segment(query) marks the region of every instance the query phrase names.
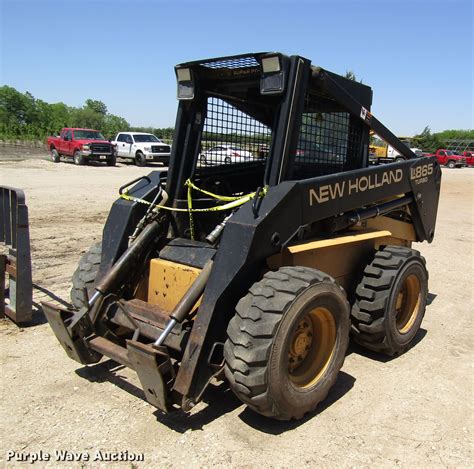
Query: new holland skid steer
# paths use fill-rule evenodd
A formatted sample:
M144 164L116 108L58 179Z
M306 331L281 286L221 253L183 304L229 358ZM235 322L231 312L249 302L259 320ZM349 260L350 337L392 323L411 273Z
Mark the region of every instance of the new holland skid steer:
M436 160L417 157L371 114L372 88L314 66L304 57L270 53L252 53L243 55L190 62L176 66L178 110L169 172L154 171L122 187L105 224L102 241L83 256L73 278L72 301L76 309L66 310L45 302L44 311L53 330L69 357L83 364L93 364L106 356L136 371L148 402L165 412L178 408L188 411L200 400L211 381L225 379L239 399L260 414L284 420L301 418L327 396L342 366L350 337L371 350L392 355L406 351L413 342L424 316L428 289L428 275L423 257L411 247L413 242L433 241L442 173ZM407 161L369 168L368 153L370 129L406 157Z

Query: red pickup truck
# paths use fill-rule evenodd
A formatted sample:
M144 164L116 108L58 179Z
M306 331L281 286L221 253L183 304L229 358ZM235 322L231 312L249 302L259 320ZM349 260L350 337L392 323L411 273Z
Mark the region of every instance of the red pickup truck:
M47 143L51 156L52 162L59 162L62 157L73 158L75 165L83 165L90 161L97 161L106 162L108 166L115 166L116 162L116 146L106 140L102 134L97 130L77 128L63 128L59 137L48 137Z
M466 160L466 164L469 166L474 166L474 151L468 150L469 151L464 151L463 156L464 156Z
M466 159L464 156L458 155L454 152L450 150L442 149L438 149L435 154L430 154L424 155L430 157L436 157L440 165L444 165L450 168L461 167L466 166Z

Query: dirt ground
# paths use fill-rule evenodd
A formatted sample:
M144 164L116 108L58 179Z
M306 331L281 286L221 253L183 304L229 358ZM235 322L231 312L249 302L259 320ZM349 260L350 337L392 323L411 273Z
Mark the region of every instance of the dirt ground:
M473 391L473 279L474 168L443 170L442 194L434 243L416 245L426 258L430 274L431 300L416 345L401 357L391 360L351 346L339 379L327 400L311 415L299 422L276 422L251 413L223 385L208 392L205 400L188 417L180 412L165 416L145 402L136 375L108 360L87 369L69 360L40 313L35 325L19 328L7 320L0 321L1 404L0 409L0 463L8 467L19 466L19 462L7 461L7 451L14 451L25 455L40 451L53 455L58 450L85 452L93 459L97 450L141 453L145 457L135 467L379 467L472 467ZM42 159L0 158L0 183L24 188L29 208L35 289L34 300L69 299L70 279L80 256L93 242L100 239L103 224L120 185L151 170L130 165L79 167L66 163L54 164ZM106 463L68 463L62 467L97 466ZM55 467L59 464L54 460L39 465ZM115 463L115 467L133 467L132 463Z

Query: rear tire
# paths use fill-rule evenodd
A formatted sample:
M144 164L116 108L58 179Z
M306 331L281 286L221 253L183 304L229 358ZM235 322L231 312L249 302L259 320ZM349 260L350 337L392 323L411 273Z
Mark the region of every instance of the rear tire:
M53 147L50 151L51 155L51 160L55 163L59 163L60 161L60 156L56 149L54 148Z
M376 253L374 259L364 270L364 276L356 291L356 300L352 308L351 316L352 322L352 337L359 344L371 350L391 355L397 355L406 351L411 345L421 325L425 311L428 291L428 277L425 260L417 250L396 246L388 246Z
M263 415L282 420L298 419L314 409L324 399L335 382L344 360L349 338L349 306L344 292L331 277L317 270L305 267L282 267L276 272L267 272L261 281L254 284L247 295L238 302L235 315L229 323L224 351L226 376L234 393L253 410Z
M85 160L84 156L79 152L81 151L76 151L74 154L74 164L77 165L85 165Z
M135 160L136 165L142 167L146 165L146 160L145 155L141 152L139 151L136 153Z
M99 242L92 245L83 255L80 260L77 268L72 277L72 286L70 294L71 300L74 306L78 309L85 306L84 301L83 288L87 287L89 298L93 292L95 281L100 267L101 259L101 251L102 243Z

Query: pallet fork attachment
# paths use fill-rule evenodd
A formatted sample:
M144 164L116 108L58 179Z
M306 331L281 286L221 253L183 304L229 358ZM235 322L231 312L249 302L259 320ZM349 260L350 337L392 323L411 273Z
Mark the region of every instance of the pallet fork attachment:
M0 254L0 317L7 316L19 325L32 320L32 275L29 231L28 210L25 200L25 194L21 189L5 186L0 186L0 247L4 246L4 252Z

